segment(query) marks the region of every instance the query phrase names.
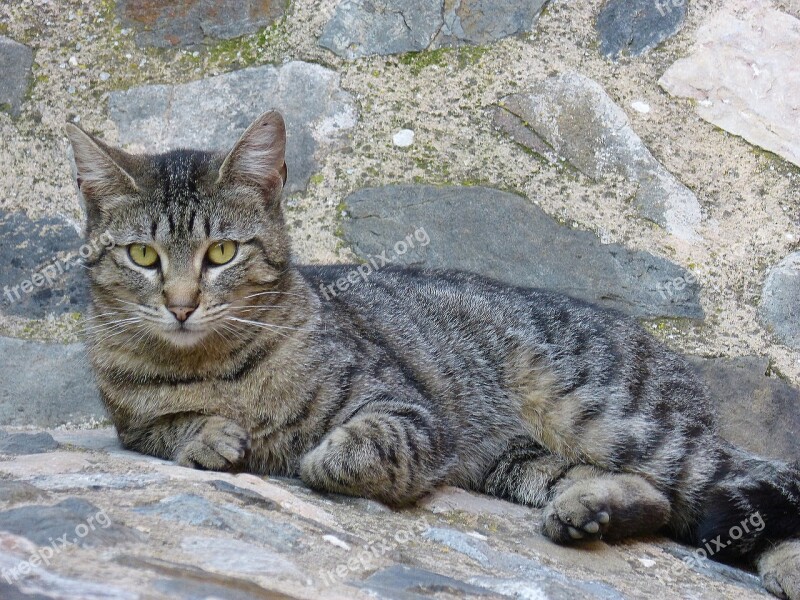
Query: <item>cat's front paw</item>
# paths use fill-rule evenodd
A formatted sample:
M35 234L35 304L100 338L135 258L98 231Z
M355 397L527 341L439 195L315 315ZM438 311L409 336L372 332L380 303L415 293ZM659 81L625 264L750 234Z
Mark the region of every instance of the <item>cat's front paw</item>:
M800 540L791 540L782 543L762 553L758 560L758 570L765 588L778 597L793 600L800 600Z
M208 417L192 439L182 448L178 452L175 459L178 464L182 466L207 470L226 471L230 470L242 462L250 446L250 436L247 431L231 420L221 417L214 416Z

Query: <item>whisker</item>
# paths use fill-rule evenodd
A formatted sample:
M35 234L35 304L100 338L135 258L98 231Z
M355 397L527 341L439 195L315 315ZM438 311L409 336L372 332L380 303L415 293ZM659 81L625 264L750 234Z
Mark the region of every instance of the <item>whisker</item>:
M273 328L285 329L297 331L315 332L320 330L314 329L302 328L287 326L279 325L271 323L241 319L237 317L227 317L227 319L258 326L263 326Z
M305 295L291 292L275 291L265 291L267 292L262 292L250 295L243 297L243 299L247 299L264 295L289 295L303 298L307 297Z

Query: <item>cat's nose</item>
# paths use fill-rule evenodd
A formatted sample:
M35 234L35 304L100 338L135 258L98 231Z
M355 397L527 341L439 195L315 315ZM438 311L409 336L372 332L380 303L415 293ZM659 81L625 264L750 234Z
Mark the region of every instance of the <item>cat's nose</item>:
M185 322L192 313L196 310L197 306L167 306L168 310L172 313L179 322Z

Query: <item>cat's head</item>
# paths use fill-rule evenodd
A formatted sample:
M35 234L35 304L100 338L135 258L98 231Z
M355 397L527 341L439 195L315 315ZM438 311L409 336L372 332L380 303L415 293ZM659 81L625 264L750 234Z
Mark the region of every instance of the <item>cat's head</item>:
M73 125L66 126L77 168L77 182L87 213L88 238L110 237L115 244L102 246L87 260L96 319L87 329L94 337L119 335L117 340L160 341L176 348L192 348L213 336L233 338L241 320L254 319L253 306L262 305L270 298L264 292L278 285L289 267L290 249L280 206L281 192L287 176L285 161L286 132L283 119L276 111L260 115L228 153L179 150L157 155L132 155L106 144Z

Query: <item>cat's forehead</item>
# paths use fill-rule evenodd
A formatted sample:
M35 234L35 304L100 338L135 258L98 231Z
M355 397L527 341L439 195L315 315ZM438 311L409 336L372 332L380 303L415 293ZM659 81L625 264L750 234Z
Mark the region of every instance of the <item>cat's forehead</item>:
M183 149L180 149L152 156L145 164L145 172L140 175L147 194L151 200L159 201L163 207L191 205L200 203L208 198L208 193L218 175L218 170L221 162L216 154L208 152Z

